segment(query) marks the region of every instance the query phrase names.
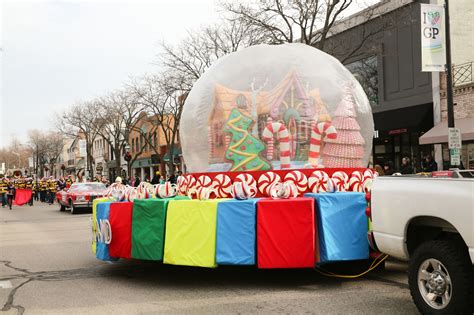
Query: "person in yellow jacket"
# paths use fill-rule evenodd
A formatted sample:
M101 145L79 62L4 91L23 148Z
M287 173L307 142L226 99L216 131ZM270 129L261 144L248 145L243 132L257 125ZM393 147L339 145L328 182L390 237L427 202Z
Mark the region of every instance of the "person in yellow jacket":
M49 199L49 204L53 204L55 199L58 186L58 184L56 180L53 176L51 176L48 181Z
M40 192L40 201L42 202L46 202L47 200L47 195L48 185L46 179L47 178L42 178L40 182L40 188L39 186Z
M3 176L0 180L0 197L3 209L7 203L7 198L6 194L8 189L8 182L6 178L4 177Z

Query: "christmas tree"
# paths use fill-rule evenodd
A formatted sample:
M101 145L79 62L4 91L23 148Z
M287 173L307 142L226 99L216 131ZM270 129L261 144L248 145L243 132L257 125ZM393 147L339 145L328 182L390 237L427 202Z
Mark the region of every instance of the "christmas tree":
M265 146L263 142L253 136L251 131L254 121L251 117L244 114L234 107L230 114L223 129L226 132L231 134L231 140L225 155L226 159L233 162L231 171L243 171L266 170L271 169L271 164L266 160L260 156L260 153L265 150Z
M322 150L322 162L325 167L332 167L353 168L364 167L362 160L364 153L364 149L365 141L360 132L361 128L356 119L357 115L355 109L355 102L352 93L353 84L347 84L344 95L334 114L334 118L332 124L337 130L337 138L332 140L328 138Z

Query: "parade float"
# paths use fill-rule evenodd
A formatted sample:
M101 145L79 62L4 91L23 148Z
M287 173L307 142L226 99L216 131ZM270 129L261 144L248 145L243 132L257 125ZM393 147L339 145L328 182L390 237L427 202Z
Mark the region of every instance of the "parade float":
M207 267L222 265L255 265L259 268L310 268L330 262L369 259L368 222L365 213L368 199L366 195L376 174L366 167L372 147L373 121L370 105L361 86L347 69L335 58L310 46L299 44L286 44L277 46L259 45L225 56L208 69L196 83L186 100L180 125L180 138L184 159L189 173L178 178L177 185L168 183L154 186L144 183L134 188L116 184L111 186L106 197L94 201L92 223L93 237L92 250L100 260L135 259L162 261L167 264Z

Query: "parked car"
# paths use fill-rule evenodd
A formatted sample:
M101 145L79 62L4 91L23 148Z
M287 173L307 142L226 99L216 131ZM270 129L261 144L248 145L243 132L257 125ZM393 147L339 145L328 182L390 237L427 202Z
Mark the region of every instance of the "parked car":
M95 198L102 197L105 193L106 187L103 183L90 182L86 183L73 183L69 189L64 189L56 193L56 198L60 206L60 211L64 211L67 207L71 209L71 214L77 213L80 208L92 209L92 202Z
M473 314L474 308L474 171L455 171L434 172L431 176L387 176L377 178L373 184L371 194L371 208L366 209L373 225L373 246L385 253L396 258L409 261L408 281L412 297L420 312L424 314Z

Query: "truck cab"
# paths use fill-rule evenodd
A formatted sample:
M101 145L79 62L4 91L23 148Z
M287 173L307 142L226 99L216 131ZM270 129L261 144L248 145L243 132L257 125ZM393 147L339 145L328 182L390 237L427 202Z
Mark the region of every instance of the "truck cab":
M399 259L409 261L409 284L412 297L419 310L426 314L442 314L461 313L472 314L474 310L474 186L473 171L447 171L427 175L399 176L385 176L377 178L373 184L370 198L371 206L368 213L372 221L372 234L375 246L382 252Z

